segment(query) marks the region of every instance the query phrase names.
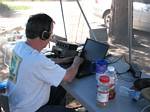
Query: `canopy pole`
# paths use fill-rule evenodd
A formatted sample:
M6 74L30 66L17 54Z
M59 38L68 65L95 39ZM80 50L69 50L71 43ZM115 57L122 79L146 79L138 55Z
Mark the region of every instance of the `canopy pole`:
M132 61L132 44L133 32L132 34L133 26L133 0L128 0L128 31L129 45L129 61L130 65Z
M86 17L80 4L78 0L76 0L79 7L81 11L81 13L82 13L85 20L91 32L94 39L97 40L95 35L92 30Z
M62 0L60 0L61 9L63 22L65 34L66 40L67 38L66 25L65 27L66 23L65 25L64 13L63 11Z

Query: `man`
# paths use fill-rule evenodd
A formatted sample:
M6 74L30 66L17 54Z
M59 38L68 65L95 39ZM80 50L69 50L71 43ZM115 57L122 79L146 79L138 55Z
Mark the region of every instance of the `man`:
M71 82L74 78L77 72L80 65L83 61L84 60L77 56L74 59L73 63L69 68L65 70L42 54L40 52L42 49L46 47L49 42L53 40L52 37L54 21L46 14L41 13L31 16L28 20L28 21L26 25L26 33L27 41L18 43L13 50L12 58L10 68L10 75L8 85L8 92L10 104L10 108L11 112L69 112L73 110L60 106L52 105L47 105L50 96L51 90L51 86L53 86L57 87L62 81Z

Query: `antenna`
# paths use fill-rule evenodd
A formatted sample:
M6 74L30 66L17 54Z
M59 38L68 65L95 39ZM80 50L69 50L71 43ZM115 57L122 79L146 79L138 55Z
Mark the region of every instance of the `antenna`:
M66 39L67 37L66 29L65 22L63 9L62 0L60 0L61 9L63 22L65 34Z
M86 17L80 4L78 0L76 0L79 7L81 11L81 13L82 13L85 20L91 32L94 39L97 40L95 35L92 30Z

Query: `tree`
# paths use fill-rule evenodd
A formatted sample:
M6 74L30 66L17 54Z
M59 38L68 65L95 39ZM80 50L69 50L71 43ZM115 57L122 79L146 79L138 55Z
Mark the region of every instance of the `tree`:
M112 35L114 37L115 41L122 43L128 43L129 38L128 40L127 36L128 38L128 0L112 0L112 8L111 6L112 19L110 25L110 35Z
M0 1L0 18L1 16L4 17L10 17L11 16L13 12L9 7L8 5L2 3L2 1Z

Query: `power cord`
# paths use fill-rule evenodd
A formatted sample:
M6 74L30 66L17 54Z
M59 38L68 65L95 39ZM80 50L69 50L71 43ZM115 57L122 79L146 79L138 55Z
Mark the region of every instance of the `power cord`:
M113 56L112 54L108 54L105 59L107 60L105 61L109 62L107 63L113 66L113 64L114 64L120 61L121 59L121 62L123 58L124 63L123 61L122 64L125 63L127 63L128 65L128 63L124 57L124 55L117 57L119 56ZM124 71L120 72L119 73L116 67L115 70L116 68L116 72L118 79L119 79L123 80L127 82L133 82L134 80L133 78L132 80L130 76L130 78L126 77L122 77L128 74L126 73L130 73L128 69ZM117 67L119 67L118 65Z
M105 59L106 60L108 64L112 64L115 63L124 57L125 56L116 57L118 56L113 56L112 54L108 54Z
M140 112L144 112L146 109L150 108L150 105L148 105L144 107Z

